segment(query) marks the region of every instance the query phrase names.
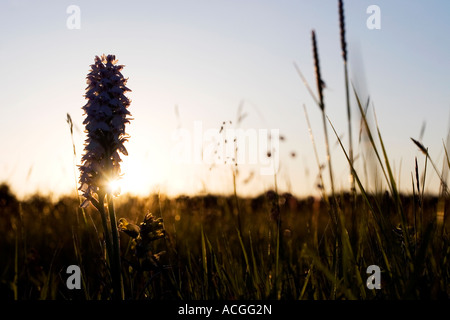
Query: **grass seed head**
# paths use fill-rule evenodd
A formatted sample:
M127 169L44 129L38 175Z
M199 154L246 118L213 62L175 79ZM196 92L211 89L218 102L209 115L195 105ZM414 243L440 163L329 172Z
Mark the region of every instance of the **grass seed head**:
M420 151L426 155L428 154L428 152L424 145L422 143L412 138L410 139L417 145L420 150Z
M321 77L320 67L320 63L318 53L315 31L313 29L312 33L312 37L313 55L315 70L317 85L319 97L319 105L322 111L324 111L323 94L323 89L325 86L323 81Z
M346 33L345 26L345 18L343 2L344 1L340 0L338 1L339 15L339 19L340 35L342 54L343 58L346 63L347 61L347 47L345 33Z

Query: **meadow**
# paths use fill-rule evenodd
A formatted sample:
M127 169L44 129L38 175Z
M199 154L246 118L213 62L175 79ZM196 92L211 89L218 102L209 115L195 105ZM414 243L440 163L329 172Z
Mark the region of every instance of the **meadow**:
M342 141L327 118L316 33L312 32L313 54L317 85L317 97L299 69L295 67L322 114L327 161L324 165L319 161L314 138L311 134L318 167L320 196L299 198L275 188L253 198L239 197L237 182L233 179L234 194L167 197L163 194L151 194L146 197L125 194L113 198L102 175L105 171L117 173L120 160L117 150L127 155L124 145L129 101L123 95L128 89L113 56L97 57L88 78L87 98L91 101L84 107L89 119L86 130L96 145L91 145L84 156L79 187L83 195L67 195L55 200L37 193L20 201L5 181L0 187L0 297L4 300L323 300L365 300L448 299L450 295L450 243L448 215L450 204L446 175L450 166L448 150L444 143L443 169L439 170L424 145L417 140L408 141L420 150L420 156L415 158L415 172L411 173L411 194L401 194L379 126L368 125L367 109L348 78L343 3L339 1L339 18L347 103L350 143ZM352 129L363 134L370 156L377 167L377 177L373 180L363 179L364 173L354 165L357 154L363 154L363 150L353 150L350 102L350 95L356 98L360 128ZM335 189L328 138L336 141L347 160L352 183L349 191ZM380 288L374 289L367 285L367 268L374 265L380 267ZM73 265L80 267L80 289L68 287L68 267ZM439 194L429 194L425 187L430 175L438 176ZM103 123L99 105L118 118ZM104 163L108 163L98 171L93 170ZM105 151L111 152L107 156L98 154Z
M277 194L272 190L258 197L250 199L239 198L238 203L242 221L242 233L238 230L236 199L232 196L208 196L167 198L162 195L154 195L147 198L124 196L118 199L116 208L119 215L136 224L140 223L149 211L164 220L165 237L151 242L151 249L145 257L135 255L133 239L124 232L120 233L125 299L215 300L255 299L259 300L395 299L437 299L450 297L448 220L444 225L436 225L436 214L439 204L438 197L400 196L401 204L406 215L410 243L406 243L395 208L395 202L388 193L357 198L354 204L350 194L339 194L338 201L348 217L352 207L357 208L355 227L347 220L349 248L344 246L346 239L337 242L331 228L327 205L323 200L312 198L298 199L289 194ZM84 217L77 198L67 196L55 202L36 194L25 201L18 201L5 184L0 189L1 267L1 297L6 300L67 299L84 300L111 299L111 280L102 239L99 213L88 208ZM382 285L380 291L366 288L366 268L373 264L380 266ZM77 265L81 267L82 285L80 290L69 290L66 285L68 265ZM379 205L391 228L381 235L379 226L370 213L369 204ZM447 210L450 204L447 198L445 205ZM339 248L345 248L337 258Z

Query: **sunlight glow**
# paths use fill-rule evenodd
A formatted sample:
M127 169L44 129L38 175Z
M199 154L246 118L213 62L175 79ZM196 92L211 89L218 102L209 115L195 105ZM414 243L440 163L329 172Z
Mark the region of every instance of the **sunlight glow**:
M108 183L108 192L112 193L114 196L118 196L121 192L121 179L119 178L120 179L113 180Z
M153 181L155 177L149 173L149 166L144 164L140 155L136 155L134 158L124 157L121 167L122 176L118 183L121 188L122 194L128 193L132 193L138 195L145 195L149 192L151 183L149 181Z

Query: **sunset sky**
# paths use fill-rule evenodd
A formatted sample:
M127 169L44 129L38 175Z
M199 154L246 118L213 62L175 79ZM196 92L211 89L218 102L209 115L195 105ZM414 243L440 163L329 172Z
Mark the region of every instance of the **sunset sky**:
M326 162L321 114L294 68L295 61L315 91L315 83L311 43L311 30L316 29L322 74L327 87L324 92L327 114L346 146L348 142L343 68L340 45L337 1L262 0L122 1L47 1L5 0L0 2L0 58L2 69L0 84L2 90L0 128L1 141L0 180L7 182L20 197L39 191L45 194L74 193L79 170L74 167L71 137L66 118L68 112L74 121L74 137L77 154L76 164L80 164L85 134L82 125L86 76L96 55L114 54L125 67L122 72L129 80L132 120L126 131L132 136L126 145L129 156L124 156L122 190L143 195L155 191L170 194L208 192L229 192L233 190L231 165L219 163L213 167L197 156L199 150L213 150L207 134L218 131L224 121L232 121L231 129L235 126L239 105L246 115L239 127L248 131L262 133L277 130L285 139L279 143L280 160L277 181L280 189L299 195L319 194L315 185L318 171L303 108L305 104L310 119L321 162ZM442 165L450 118L450 1L379 0L375 1L347 0L345 4L350 77L363 97L371 96L370 119L374 125L374 111L396 174L401 178L402 191L411 192L411 175L416 155L423 170L424 160L409 137L419 139L422 126L426 124L422 141L440 169ZM246 145L258 153L256 163L245 162L239 165L238 192L243 195L252 195L274 187L274 176L261 173L261 167L268 167L263 136L257 136L258 147ZM339 190L348 188L348 165L330 127L329 132L336 185ZM367 7L374 4L381 8L381 30L367 29ZM67 28L67 9L71 4L80 7L80 29ZM364 149L358 144L359 119L356 104L352 101L355 154ZM430 191L437 191L438 179L430 166L426 183ZM363 176L361 157L356 163ZM181 133L189 140L177 140ZM205 140L196 148L198 137Z

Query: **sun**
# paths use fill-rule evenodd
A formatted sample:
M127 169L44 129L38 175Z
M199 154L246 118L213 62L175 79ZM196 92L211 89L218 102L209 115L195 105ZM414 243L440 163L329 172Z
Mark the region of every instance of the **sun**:
M121 192L121 179L119 178L117 179L115 179L108 182L108 192L114 195L119 195Z
M115 190L122 194L126 194L129 193L137 195L145 195L150 191L149 181L155 176L149 172L148 164L147 167L142 161L140 157L137 156L133 158L124 158L121 167L121 178L109 182L109 187L111 190Z

